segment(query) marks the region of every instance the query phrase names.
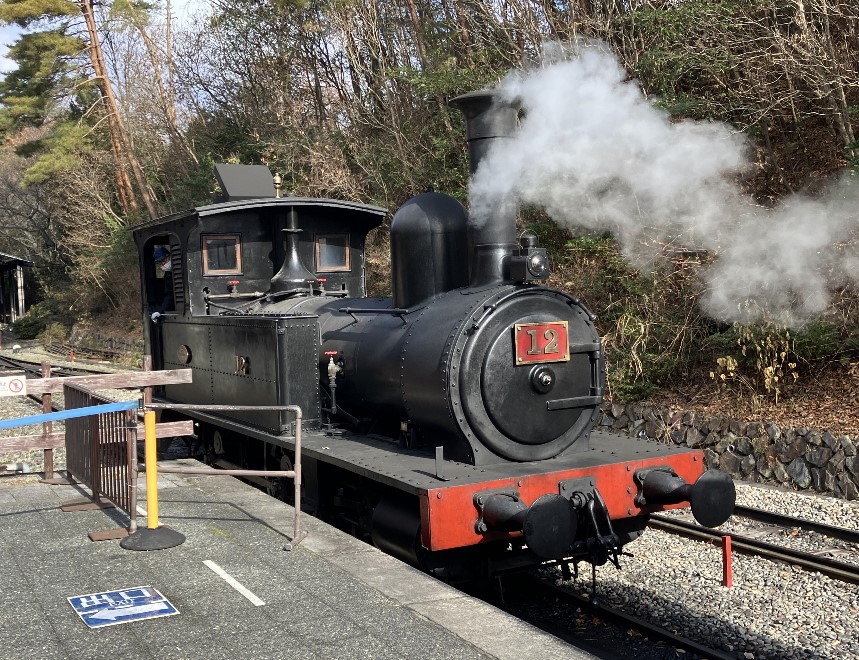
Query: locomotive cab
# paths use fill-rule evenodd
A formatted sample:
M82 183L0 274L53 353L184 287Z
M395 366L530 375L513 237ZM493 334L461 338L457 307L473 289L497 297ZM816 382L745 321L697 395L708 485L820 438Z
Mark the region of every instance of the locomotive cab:
M369 231L380 224L386 211L377 207L333 200L291 197L272 197L248 199L234 179L219 173L228 200L192 209L134 227L140 258L146 345L155 369L191 368L193 372L192 384L168 386L159 394L174 402L203 404L224 401L247 405L301 405L308 429L321 424L318 364L319 340L318 316L311 310L292 311L288 306L268 304L310 295L321 301L365 295L364 242ZM290 424L287 413L269 412L258 414L236 412L223 415L269 433L289 432ZM169 248L172 255L172 286L175 303L172 311L162 311L160 302L164 294L163 277L159 277L153 255L158 247ZM303 265L302 279L290 285L284 269L291 259Z

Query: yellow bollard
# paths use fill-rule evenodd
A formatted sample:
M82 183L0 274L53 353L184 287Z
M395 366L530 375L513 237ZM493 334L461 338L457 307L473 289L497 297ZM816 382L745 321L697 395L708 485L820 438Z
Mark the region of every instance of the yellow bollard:
M158 482L156 428L156 416L154 411L144 411L144 448L147 495L147 527L138 529L119 543L122 548L130 550L145 551L167 549L184 543L186 537L167 526L159 527L158 494Z
M157 474L157 445L155 428L156 422L156 415L154 411L145 411L144 416L145 442L145 458L147 493L147 528L152 529L157 529L159 516L158 507Z

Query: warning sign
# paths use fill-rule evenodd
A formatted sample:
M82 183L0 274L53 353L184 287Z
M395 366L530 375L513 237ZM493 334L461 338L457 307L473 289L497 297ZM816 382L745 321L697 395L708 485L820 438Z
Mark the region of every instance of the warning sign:
M18 375L16 376L8 376L0 377L0 397L5 396L27 395L26 378L24 375Z

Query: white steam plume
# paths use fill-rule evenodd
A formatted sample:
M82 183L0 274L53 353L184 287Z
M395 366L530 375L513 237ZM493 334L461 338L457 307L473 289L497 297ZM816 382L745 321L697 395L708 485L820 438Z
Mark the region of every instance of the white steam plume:
M579 44L571 55L556 45L547 47L542 68L509 74L496 91L502 99L522 105L526 115L513 138L497 141L479 166L470 188L471 217L486 216L501 198L542 207L561 225L613 232L631 262L643 267L668 244L710 250L719 257L703 275L708 289L702 301L706 312L719 319L752 321L765 316L794 326L826 309L832 287L859 282L859 260L849 248L859 223L859 183L847 176L823 199L796 196L785 200L775 209L764 209L743 193L732 179L748 163L745 139L726 124L697 121L672 122L667 113L648 102L614 57L598 44Z

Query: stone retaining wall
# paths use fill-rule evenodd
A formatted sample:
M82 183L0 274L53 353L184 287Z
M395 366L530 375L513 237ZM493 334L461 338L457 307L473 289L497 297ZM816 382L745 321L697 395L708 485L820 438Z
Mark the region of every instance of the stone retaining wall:
M135 339L104 334L92 328L84 328L74 327L68 340L71 345L126 355L143 354L143 341L142 337Z
M747 422L712 417L693 412L666 410L639 404L620 405L606 402L602 407L599 428L621 432L703 450L707 467L721 469L735 478L753 482L769 482L802 489L812 488L818 492L852 500L859 498L859 458L856 445L849 435L836 436L827 431L802 428L783 430L772 422Z

